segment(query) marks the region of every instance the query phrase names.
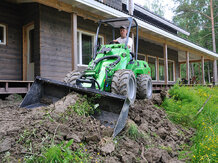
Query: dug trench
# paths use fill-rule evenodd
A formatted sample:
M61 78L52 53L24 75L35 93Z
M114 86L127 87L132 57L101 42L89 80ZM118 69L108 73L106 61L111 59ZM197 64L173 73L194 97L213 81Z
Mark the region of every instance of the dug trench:
M34 109L27 109L18 107L22 99L12 95L4 100L0 100L0 162L24 162L28 158L40 156L44 148L51 146L51 144L59 144L73 139L73 143L69 148L73 151L80 149L87 154L87 162L109 162L107 163L120 162L128 163L135 162L161 162L165 163L176 162L184 162L188 160L179 160L179 152L183 150L184 144L192 145L190 139L194 133L194 129L184 129L180 126L174 124L169 121L163 109L159 107L167 92L163 92L160 94L154 94L152 100L136 100L135 104L130 107L128 120L126 126L122 132L113 140L111 137L113 130L109 127L102 126L99 121L93 118L75 110L84 107L90 107L86 99L75 93L69 94L57 102L46 107L41 107Z

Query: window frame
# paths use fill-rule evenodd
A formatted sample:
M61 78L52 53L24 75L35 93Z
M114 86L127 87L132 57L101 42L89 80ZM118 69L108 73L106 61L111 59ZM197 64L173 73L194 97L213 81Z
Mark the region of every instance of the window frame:
M158 63L159 69L158 67L159 72L157 73L160 73L160 69L160 65L159 60L163 60L164 63L164 58L158 58ZM165 76L165 69L164 72L164 80L160 80L160 74L159 75L159 82L165 82L165 78L166 74ZM167 80L168 80L168 79L167 78Z
M4 42L0 42L0 45L7 45L7 25L2 23L0 23L0 27L3 27L3 36Z
M140 53L136 54L139 56L140 54L140 56L144 56L145 58L143 61L147 61L146 60L146 54ZM137 58L138 60L138 57Z
M149 66L148 58L151 57L149 58L154 58L156 60L155 65L155 67L156 71L155 69L156 75L155 76L156 80L151 80L156 82L157 80L157 69L158 71L157 67L157 60L158 60L156 56L147 55L146 57L146 61L148 64Z
M77 57L79 57L77 61L77 66L80 66L87 67L88 65L82 63L82 34L83 34L93 37L92 42L94 46L95 42L96 33L95 35L95 33L86 31L80 29L78 30L77 31L77 35L79 32L79 37L76 39L79 39L79 46L77 45L79 49L78 50L79 53ZM104 36L102 35L97 35L99 36L97 37L102 39L102 45L104 45ZM93 46L92 48L92 54L93 52Z
M168 65L169 63L169 61L173 63L173 80L171 81L168 80L168 82L175 82L175 61L171 60L168 59ZM169 65L168 66L168 71L169 69ZM168 76L169 78L169 74L168 72Z

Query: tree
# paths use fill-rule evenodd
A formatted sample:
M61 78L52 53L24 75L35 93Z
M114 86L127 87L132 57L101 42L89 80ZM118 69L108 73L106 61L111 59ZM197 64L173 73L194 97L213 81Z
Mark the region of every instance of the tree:
M146 5L145 3L144 8L148 9L149 10L162 17L164 17L165 6L163 4L163 0L155 0L151 1L146 1Z
M190 36L185 36L187 35L180 34L180 36L208 49L212 50L216 53L216 48L218 48L218 44L215 44L215 42L218 42L218 0L174 0L174 2L178 4L178 6L174 11L176 15L177 16L174 16L173 20L176 24L190 32ZM208 62L205 62L205 70L209 71L205 75L207 82L208 80L209 83L212 72L211 66L212 68L212 63ZM213 10L214 16L214 35L212 40L212 22L211 9ZM196 63L194 66L194 70L198 69Z
M210 0L174 0L178 5L178 7L173 12L177 15L175 16L174 16L173 20L176 24L185 29L191 33L190 36L186 36L182 34L180 34L180 36L189 40L199 45L211 50L213 49L211 35L212 37L212 28L210 14L211 16L210 4ZM216 13L216 15L214 15L214 22L215 26L214 27L216 36L215 40L218 41L218 30L218 0L213 0L213 4L212 8L214 9L214 13Z

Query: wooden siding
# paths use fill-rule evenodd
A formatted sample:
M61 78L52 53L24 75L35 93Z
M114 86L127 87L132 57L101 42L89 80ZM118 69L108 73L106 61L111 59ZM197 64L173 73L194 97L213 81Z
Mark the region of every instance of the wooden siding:
M91 20L85 19L79 16L78 15L77 20L78 29L81 30L95 34L97 30L98 24ZM102 24L99 32L99 35L106 37L105 38L106 43L110 43L108 42L112 41L112 28L111 28L107 26L107 27L103 25Z
M56 9L51 8L43 5L40 5L40 60L41 76L44 77L57 80L61 80L65 77L66 73L72 70L72 52L71 19L71 14L64 12L59 11Z
M39 41L39 33L38 8L38 4L30 3L32 4L21 4L21 5L4 2L0 2L0 23L6 24L7 28L7 45L0 45L0 80L22 80L23 78L23 64L22 37L22 27L27 24L34 21L35 29L34 35L35 39L34 51L35 65L35 75L39 75Z
M6 24L7 28L7 45L0 45L0 79L3 80L21 80L22 78L22 71L21 62L22 58L21 47L21 28L19 12L17 6L9 3L3 2L1 0L0 5L0 23Z

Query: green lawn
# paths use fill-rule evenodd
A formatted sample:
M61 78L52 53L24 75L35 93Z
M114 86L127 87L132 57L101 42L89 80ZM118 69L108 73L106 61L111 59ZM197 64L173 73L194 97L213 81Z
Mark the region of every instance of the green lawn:
M196 133L192 140L194 144L189 148L188 146L187 150L191 152L190 156L193 162L217 162L218 160L217 154L218 148L217 150L218 144L218 127L217 123L218 105L218 87L212 88L204 87L200 86L192 87L182 87L175 85L169 92L170 97L165 99L162 105L166 111L170 120L185 127L191 127L196 129ZM197 115L198 111L211 94L211 97L207 103L202 111Z

